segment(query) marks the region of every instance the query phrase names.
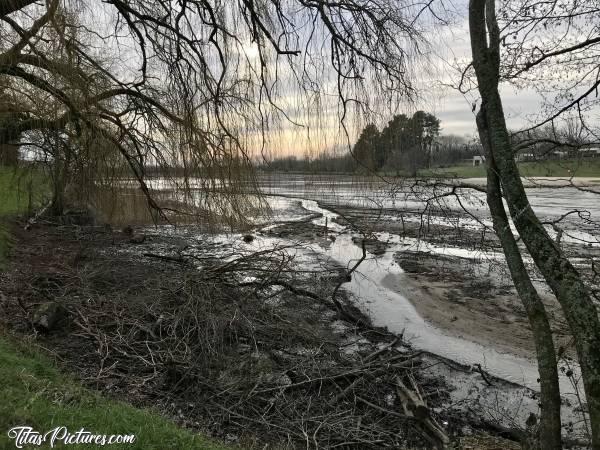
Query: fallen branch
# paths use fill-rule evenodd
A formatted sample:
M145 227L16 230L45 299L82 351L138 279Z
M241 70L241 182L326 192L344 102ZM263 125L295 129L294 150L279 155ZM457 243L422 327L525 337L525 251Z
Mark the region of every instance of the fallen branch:
M442 449L446 447L450 441L446 433L435 421L431 416L430 411L412 379L410 379L414 389L409 389L402 381L400 377L396 377L397 393L402 403L403 409L405 413L408 417L412 417L416 419L424 430L424 436L428 438L438 448Z
M52 203L50 200L46 205L42 208L32 217L28 219L27 223L23 229L28 230L32 227L31 226L35 224L40 217L43 216L50 207Z
M473 365L474 371L478 372L482 377L485 382L488 386L492 386L493 384L491 380L489 378L487 374L482 368L481 364L478 363Z
M159 259L172 262L181 263L181 264L186 262L186 260L181 256L174 256L164 255L152 253L147 252L142 255L146 257Z

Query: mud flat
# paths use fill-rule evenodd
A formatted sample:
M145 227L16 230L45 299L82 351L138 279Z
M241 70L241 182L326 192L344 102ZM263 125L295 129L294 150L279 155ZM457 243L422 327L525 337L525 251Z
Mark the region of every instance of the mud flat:
M538 374L526 318L493 237L483 235L480 241L444 239L444 229L456 234L456 225L439 223L434 226L436 237L428 242L418 215L415 220L405 217L402 225L405 235L397 234L399 220L381 220L382 215L370 214L362 208L318 205L304 201L304 208L319 212L338 225L338 237L325 254L338 262L346 261L349 267L358 260L362 261L351 281L345 287L361 310L377 324L401 335L416 348L430 352L431 365L450 386L453 403L463 405L455 414L468 414L472 422L495 411L494 420L502 427L521 427L529 415L538 413ZM573 383L578 381L578 368L567 345L569 341L559 308L552 296L538 283L549 309L562 356L560 382L564 400L563 408L564 434L576 443L585 432L581 419L581 408ZM466 234L478 235L477 231L467 227ZM574 245L580 250L589 251L589 247ZM466 248L460 246L461 241L470 243ZM389 223L393 232L384 231ZM313 222L323 224L323 218Z
M279 197L273 199L273 215L256 217L256 227L250 231L208 234L192 226L147 228L144 241L133 243L121 232L102 227L61 227L41 225L20 238L11 272L0 277L0 289L8 294L3 305L2 326L22 336L31 334L30 314L50 298L60 299L69 311L67 323L50 333L34 334L43 346L52 350L86 384L139 405L157 405L179 424L252 448L263 448L265 443L302 447L307 425L323 449L353 440L358 448L427 444L411 420L402 419L402 406L394 385L397 376L415 379L433 418L455 442L465 442L484 432L519 440L528 431L524 424L531 414L539 414L535 370L526 321L506 277L493 236L481 234L465 217L454 215L450 224L434 217L424 229L419 216L404 211L400 221L390 209L383 217L359 206L326 206L313 200ZM564 435L573 443L585 436L576 399L568 392L563 401ZM331 302L334 295L355 320L350 320ZM513 448L516 444L503 440L499 448ZM561 333L559 313L553 326ZM324 424L320 417L338 418ZM560 377L566 389L571 379Z
M455 336L463 338L500 351L531 359L535 359L535 350L532 336L525 312L511 285L496 284L494 279L475 276L470 277L468 273L460 270L465 268L461 261L454 261L449 264L447 259L439 257L418 256L420 265L433 258L433 267L437 268L440 260L444 259L447 273L437 272L428 272L417 269L412 261L407 262L407 254L396 255L396 260L406 273L399 276L387 276L383 281L384 285L409 299L420 315L433 324ZM560 342L565 346L568 342L567 330L559 306L548 293L543 298L552 319L553 328Z
M359 229L369 230L372 234L370 241L392 252L394 261L401 269L400 273L386 274L381 282L388 288L406 297L422 317L432 324L450 334L505 352L531 359L535 357L531 332L524 309L513 286L496 236L475 227L467 216L445 217L438 221L422 217L409 211L369 210L355 207L326 205L340 214L339 222L343 224L351 223ZM531 261L525 261L534 274L534 281L547 309L558 347L566 347L566 354L572 355L567 327L559 305L537 272ZM592 276L590 261L600 256L600 247L573 242L563 248L585 275Z

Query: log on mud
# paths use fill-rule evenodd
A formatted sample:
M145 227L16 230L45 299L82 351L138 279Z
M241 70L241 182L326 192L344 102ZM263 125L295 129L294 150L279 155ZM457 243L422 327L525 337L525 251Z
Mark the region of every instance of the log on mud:
M412 379L411 380L414 389L409 389L402 381L400 377L396 377L397 394L402 404L403 409L406 416L416 419L423 430L425 437L437 448L444 449L448 445L450 441L444 430L438 425L430 414L430 410Z

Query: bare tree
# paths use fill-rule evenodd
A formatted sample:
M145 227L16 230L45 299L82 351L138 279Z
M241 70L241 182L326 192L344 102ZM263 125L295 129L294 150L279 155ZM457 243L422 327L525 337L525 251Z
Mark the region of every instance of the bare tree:
M501 71L501 48L510 36L518 37L518 30L511 35L502 34L497 17L495 0L471 0L469 6L469 19L473 64L482 101L477 123L481 139L488 152L488 203L494 217L494 225L500 237L505 254L511 266L511 274L529 314L536 337L536 344L542 378L542 405L543 411L541 441L543 448L561 448L557 400L554 366L556 362L544 314L528 281L529 276L521 263L509 225L501 198L505 198L515 227L532 258L561 305L573 336L582 372L591 422L593 448L600 448L600 355L597 350L600 344L600 320L590 292L579 273L555 241L551 239L543 224L530 206L515 159L515 149L507 128L499 88L500 81L505 77L513 79L554 56L563 55L573 52L576 59L580 49L594 44L594 39L546 53L538 48L530 53L525 52L528 61L519 66L519 58L511 60L513 72ZM528 11L532 12L526 21L521 21L518 14L508 19L510 24L515 24L523 30L527 25L541 26L546 20L546 26L563 13L575 21L572 8L563 9L563 2L553 2L549 5L537 5L543 12L540 20L532 19L536 6L527 2L509 4L516 7L519 12ZM537 123L536 127L549 123L571 108L583 104L586 96L595 89L596 81L578 97L567 101ZM587 14L588 6L581 5L580 14ZM520 45L519 52L527 46Z
M155 208L147 183L148 167L181 168L186 178L202 172L202 190L212 193L210 199L225 198L217 209L227 209L240 219L246 214L240 194L254 184L250 160L268 147L269 131L284 122L293 127L303 127L302 116L308 113L288 104L282 89L297 94L299 104L318 105L325 86L333 85L339 101L339 116L344 122L354 106L369 109L369 99L384 92L397 99L413 94L408 59L417 51L421 33L412 19L417 11L405 2L391 0L326 2L318 0L299 0L292 2L242 0L238 2L200 0L173 2L163 0L139 1L47 0L42 7L37 1L2 1L0 11L1 30L4 37L0 49L0 77L15 81L11 94L17 103L32 105L27 99L44 99L44 108L28 107L22 118L3 128L1 143L50 131L61 134L64 142L72 143L85 131L111 142ZM53 42L64 50L55 55ZM204 206L216 205L212 200Z
M502 199L502 190L497 168L492 155L489 132L484 114L480 111L477 117L477 123L480 134L480 138L488 157L487 164L487 202L492 218L494 229L503 248L509 270L517 292L525 308L534 337L540 378L541 421L540 436L541 449L561 449L561 418L560 411L561 403L557 364L557 359L552 332L544 305L539 296L532 282L525 265L519 247L510 227L510 223Z

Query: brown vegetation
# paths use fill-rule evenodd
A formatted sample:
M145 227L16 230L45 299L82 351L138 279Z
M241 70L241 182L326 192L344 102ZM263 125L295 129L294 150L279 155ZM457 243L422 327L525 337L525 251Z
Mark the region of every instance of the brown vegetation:
M316 273L290 273L285 253L273 250L227 261L231 248L204 240L182 250L180 238L152 235L142 247L130 248L124 233L115 233L103 227L36 226L28 232L20 231L10 270L1 277L0 284L7 297L2 301L2 324L18 334L35 334L39 343L50 351L64 368L74 372L87 384L140 405L158 406L181 424L250 446L270 442L286 448L301 446L374 448L379 446L438 445L447 431L438 431L438 438L430 434L436 422L429 406L441 400L445 392L423 380L418 388L411 374L420 364L419 355L402 346L400 341L383 330L345 323L326 295L340 284L334 277ZM63 322L48 333L39 334L31 323L36 310L51 300L69 311ZM336 331L331 325L337 318L344 331ZM406 398L421 399L419 404L407 403ZM140 259L140 251L149 257Z

